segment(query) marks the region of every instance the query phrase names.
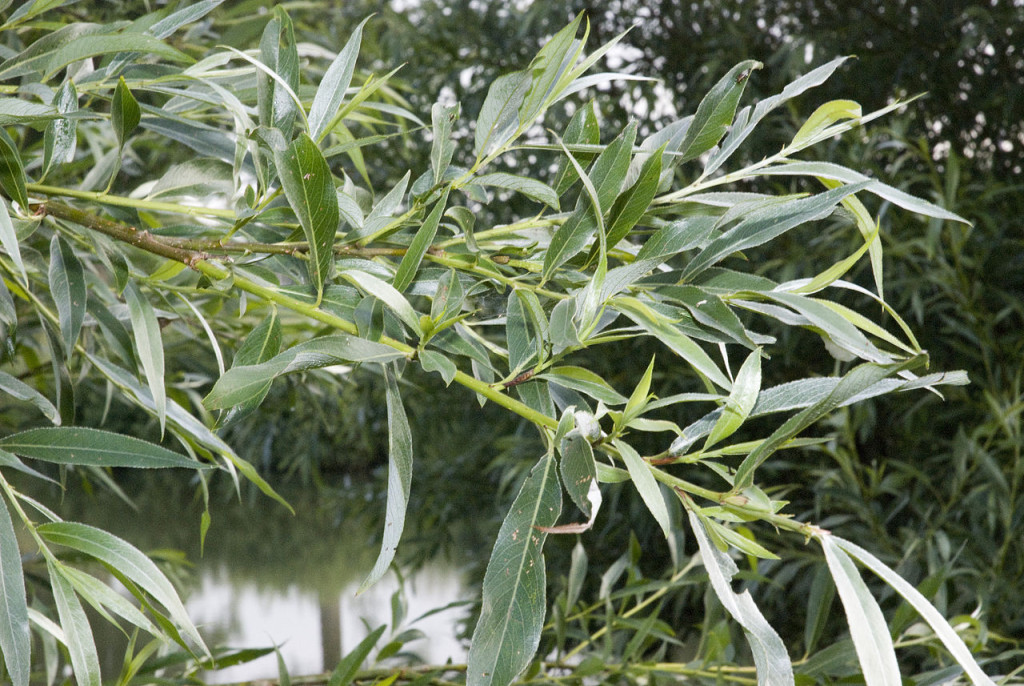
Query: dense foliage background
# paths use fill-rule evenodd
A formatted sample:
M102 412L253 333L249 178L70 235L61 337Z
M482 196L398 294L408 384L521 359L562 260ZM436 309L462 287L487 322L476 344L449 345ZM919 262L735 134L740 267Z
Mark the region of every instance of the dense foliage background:
M416 126L387 108L400 108L428 121L433 102L461 102L462 112L478 112L491 82L501 74L524 67L546 40L582 10L590 17L594 46L635 25L608 59L611 69L659 77L659 83L614 82L595 93L605 131L621 131L630 117L639 118L641 137L690 112L729 68L747 58L766 64L747 84L749 103L778 92L794 78L839 55L858 55L812 95L768 122L740 153L751 163L785 146L817 103L852 96L869 112L897 98L927 93L903 110L819 148L819 156L898 185L970 220L971 227L877 206L885 252L886 298L910 322L935 370L967 369L973 384L942 389L946 399L919 393L888 396L842 409L827 421L832 440L779 458L763 467L789 511L869 548L925 592L943 613L973 624L974 648L998 657L989 673L1006 673L1020 665L1020 636L1024 635L1024 548L1015 534L1024 524L1024 465L1020 424L1024 402L1024 241L1018 217L1024 216L1023 56L1019 47L1024 3L902 2L666 2L556 3L435 2L378 4L349 2L331 12L297 3L289 9L298 42L338 51L367 14L356 80L405 64L378 97L380 118L363 120L359 136L382 134L374 146L344 159L344 172L376 189L388 189L409 169L428 169L430 150ZM415 439L416 479L400 561L410 565L436 554L488 548L516 490L544 445L529 425L489 404L481 411L471 393L436 393L436 378L409 372L402 392ZM383 378L363 368L349 377L283 378L253 415L225 430L224 437L272 483L301 483L327 500L343 492L382 498L385 491L388 425ZM594 529L582 535L591 571L581 596L597 597L603 571L617 564L636 586L661 583L671 574L673 555L639 496L613 484ZM752 564L743 577L770 621L789 644L809 652L844 635L843 621L824 621L815 636L804 621L808 596L820 592L820 581L798 540L759 531L783 560ZM702 586L686 585L665 596L633 655L665 654L665 626L687 645L718 646L726 657L736 639ZM854 232L826 228L817 238L785 237L758 255L757 267L778 280L817 273L854 251L862 241ZM227 2L178 37L182 50L197 45L256 46L271 16L258 2ZM106 413L104 386L70 378L79 421L158 440L160 429L151 418L120 405ZM823 349L806 345L814 334L791 327L772 332L781 338L766 387L834 365ZM630 389L656 349L651 343L631 342L610 353L599 349L586 362L617 388ZM70 21L112 21L164 8L140 3L72 3L48 16L53 28ZM183 370L178 389L187 395L190 378L216 378L216 360L196 353L195 339L168 336L168 369ZM549 540L551 596L571 592L572 536ZM111 192L127 192L167 150L135 149L125 160ZM28 427L30 414L0 399L0 434ZM551 110L544 125L561 132L580 101L566 101ZM456 162L470 163L472 130L455 128ZM892 597L883 597L896 635L912 623ZM873 277L865 259L846 278L869 287ZM942 664L927 647L913 657L922 672ZM658 357L660 381L669 390L675 375L669 358ZM792 190L782 176L749 189L777 193ZM353 517L367 505L361 496L344 502ZM522 215L531 205L519 195L507 200ZM72 476L100 486L105 477L89 472ZM25 37L10 31L7 58ZM541 655L564 638L546 633Z

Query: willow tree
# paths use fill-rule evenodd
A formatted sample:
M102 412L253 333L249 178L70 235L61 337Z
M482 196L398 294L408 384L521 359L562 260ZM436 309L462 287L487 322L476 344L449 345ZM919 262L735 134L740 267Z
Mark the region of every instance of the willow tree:
M7 355L0 381L9 415L0 423L2 596L0 643L7 675L18 686L32 680L34 632L52 677L59 642L79 684L100 684L98 656L82 604L208 659L210 654L166 576L132 544L95 527L64 521L7 479L15 469L43 479L40 462L108 477L113 468L192 469L204 491L212 479L249 480L285 507L289 506L220 433L261 405L277 377L358 366L377 368L385 386L389 441L387 504L382 546L364 588L388 571L401 538L413 479L413 431L403 406L401 377L416 365L454 394L460 388L533 424L544 443L494 542L465 673L467 684L511 684L534 662L548 607L543 549L547 537L585 532L602 508L602 483L630 482L678 555L691 535L693 556L672 579L701 575L748 639L752 667L718 664L770 685L796 682L791 653L747 592L734 591L735 557L776 559L756 533L771 528L815 543L835 583L864 679L870 684L900 684L900 664L884 618L856 563L878 576L920 613L930 642L949 652L972 682L991 685L961 638L923 596L867 550L791 515L759 468L779 451L815 443L802 433L837 409L866 398L966 382L959 372L920 373L928 358L885 297L879 225L868 206L879 199L910 212L957 223L961 218L857 171L815 159L816 146L898 108L899 103L865 115L853 100L820 104L784 148L753 165L733 164L734 154L775 110L827 80L846 60L835 58L758 103L742 104L745 86L763 65L745 60L723 75L691 114L640 140L635 122L609 132L583 94L625 74L589 72L622 36L588 53L582 15L551 38L525 68L494 80L466 138L459 103L441 100L421 122L382 75L356 71L363 23L324 69L317 51L299 42L287 12L275 9L254 50L204 44L205 18L215 1L103 24L51 22L44 3L26 3L3 26L0 247L0 313ZM789 231L811 236L827 223L860 235L860 248L819 273L776 282L761 267L767 245ZM836 360L835 366L780 385L762 384L779 329L809 329ZM131 405L152 418L154 441L76 421L76 387L105 387L109 402ZM394 135L429 142L429 165L373 187L373 146ZM635 384L617 389L587 364L642 337L663 351L629 373ZM182 347L215 360L215 374L184 376ZM140 602L132 605L81 562L99 560ZM545 112L568 101L574 114L563 131L544 129ZM766 194L776 176L805 178L806 193ZM570 652L574 657L594 650L604 629L587 625ZM697 678L721 676L699 658L669 669ZM843 280L857 261L869 260L874 280L868 287ZM666 368L685 393L664 393ZM28 531L21 557L14 522Z

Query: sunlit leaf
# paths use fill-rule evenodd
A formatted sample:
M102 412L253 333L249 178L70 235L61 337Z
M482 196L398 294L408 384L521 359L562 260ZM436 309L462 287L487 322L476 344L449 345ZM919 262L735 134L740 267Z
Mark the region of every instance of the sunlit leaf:
M700 554L715 594L732 617L742 626L755 661L759 686L782 686L795 683L792 665L784 644L778 634L768 623L747 590L737 594L731 587L731 582L738 570L732 559L713 545L701 520L694 511L688 510L691 527L697 540Z
M332 673L326 686L349 686L353 681L361 666L386 629L387 625L381 625L372 631L350 652L342 659Z
M532 199L543 203L558 211L559 207L559 201L558 196L552 188L543 182L527 177L515 175L503 172L494 172L473 177L473 183L483 186L499 188L518 192Z
M661 489L651 472L650 467L630 445L616 439L613 443L623 459L629 473L630 478L640 494L645 504L661 528L666 538L671 540L672 534L671 522Z
M0 648L7 673L14 686L29 686L31 663L30 657L31 641L29 626L27 601L21 557L14 528L5 500L0 496Z
M61 568L48 561L50 582L61 625L70 657L72 667L77 683L83 686L101 686L100 664L94 639L86 614L69 581L63 576Z
M423 257L427 252L435 238L439 222L447 204L448 194L447 189L435 204L432 210L418 230L398 267L393 283L394 288L400 292L406 290L414 279Z
M309 111L309 135L315 141L320 142L329 132L328 127L340 107L353 76L357 56L360 48L363 28L368 18L366 18L355 27L346 44L328 68L318 87Z
M732 389L720 416L708 437L705 447L709 447L733 434L746 420L756 403L761 384L761 352L759 348L749 355L736 376Z
M900 686L902 682L892 640L882 612L848 555L833 542L830 536L819 536L818 540L821 544L846 614L847 620L866 684L870 686Z
M165 428L166 419L165 361L161 329L154 310L148 300L133 282L129 282L124 292L132 326L138 358L142 365L153 399L162 434Z
M751 72L762 67L762 63L752 60L747 60L735 66L712 88L700 103L686 134L679 146L680 157L678 161L683 162L697 157L710 149L719 142L733 119L738 102Z
M507 686L528 666L539 643L546 607L546 575L542 549L547 535L534 527L554 525L561 511L561 491L554 457L546 455L532 470L511 507L499 531L484 577L481 613L470 644L466 677L468 686Z
M490 85L476 123L475 136L475 154L479 160L510 141L519 124L519 110L531 85L531 77L528 71L520 71L498 77Z
M276 152L275 159L278 173L287 198L301 225L309 248L309 274L318 302L322 297L325 281L330 277L334 264L333 245L340 218L337 196L329 166L314 141L305 134L301 134L285 151Z

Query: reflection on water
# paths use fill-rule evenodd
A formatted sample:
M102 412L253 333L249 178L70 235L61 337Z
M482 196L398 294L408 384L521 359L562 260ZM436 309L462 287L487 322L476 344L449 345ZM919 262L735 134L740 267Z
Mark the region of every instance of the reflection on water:
M234 581L225 566L200 571L198 586L187 597L186 608L205 636L217 636L218 642L236 648L278 646L290 674L314 674L332 670L342 656L352 650L374 627L391 623L391 597L400 589L397 579L391 574L360 596L355 595L359 583L352 583L336 595L324 596L297 583L284 589L260 589L257 584ZM467 593L460 574L448 564L434 563L427 565L405 580L406 615L413 621L426 613L464 598ZM450 659L456 662L465 661L465 649L456 638L454 628L462 610L455 608L415 621L409 626L423 632L423 637L406 646L424 662L441 664ZM252 662L205 675L208 683L225 683L278 676L277 658L271 654Z
M465 650L455 636L465 609L458 606L416 621L423 614L472 596L460 569L449 561L431 560L406 576L402 585L393 571L361 596L355 592L376 559L382 503L328 504L312 488L283 494L295 509L295 515L262 495L243 505L232 491L211 494L212 524L202 553L199 547L199 525L202 508L193 485L170 473L133 474L124 487L136 504L137 510L102 489L90 497L75 487L68 490L57 511L62 518L102 527L145 551L176 549L184 552L192 569L167 569L178 581L188 612L209 645L236 649L278 646L291 676L329 671L371 631L382 624L389 625L379 645L385 645L392 635L413 628L424 634L403 649L430 663L465 660ZM93 622L104 675L112 676L120 672L126 639L117 629L99 619ZM203 675L211 684L277 677L277 658L273 653L258 660ZM406 612L398 627L392 626L392 597L399 591ZM57 502L61 496L50 493L43 500Z

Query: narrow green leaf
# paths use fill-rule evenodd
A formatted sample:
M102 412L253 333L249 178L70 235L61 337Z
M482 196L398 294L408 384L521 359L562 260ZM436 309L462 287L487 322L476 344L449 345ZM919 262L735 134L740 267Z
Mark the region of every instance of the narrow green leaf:
M551 368L539 377L550 381L566 388L578 391L611 406L627 403L627 398L618 393L610 384L597 374L583 367L566 365Z
M441 183L448 168L455 150L455 144L451 137L454 123L459 119L460 107L458 103L452 106L446 106L439 103L434 103L431 110L433 138L430 157L435 186Z
M570 431L560 446L561 457L560 466L560 471L564 487L572 500L576 505L588 518L592 516L593 510L592 504L588 498L591 487L595 484L597 479L596 464L591 443L578 431Z
M845 611L852 638L855 646L865 682L869 686L900 686L902 682L892 640L882 612L848 555L828 535L818 536Z
M134 52L155 55L173 62L190 63L194 61L189 56L151 35L143 33L125 33L111 35L90 35L82 36L68 43L50 55L43 68L44 74L42 81L47 82L59 71L70 64L89 58L113 53Z
M827 396L790 418L744 459L735 475L734 490L739 491L753 484L753 474L757 467L782 445L815 422L830 413L845 401L856 396L885 378L922 362L918 357L901 364L891 365L862 364L845 375Z
M752 60L747 60L735 66L711 89L699 105L692 122L679 147L680 156L678 161L683 162L696 158L713 147L720 141L734 117L737 105L745 87L747 79L751 71L762 68L762 63Z
M554 189L540 181L526 177L502 172L496 172L473 177L472 182L478 185L505 189L518 192L532 199L550 206L554 211L559 211L559 199Z
M380 552L372 570L360 586L357 594L361 593L377 582L389 568L393 560L403 531L412 480L413 456L412 435L400 395L394 368L390 365L385 365L384 370L386 386L386 399L388 414L389 448L388 486L385 526Z
M350 686L363 663L386 629L386 625L381 625L370 633L349 653L341 660L328 681L327 686Z
M281 352L282 336L280 319L275 309L255 327L246 336L234 357L232 367L259 365L270 360ZM227 417L223 420L223 425L235 421L251 412L262 403L272 384L272 379L268 379L263 386L248 401L233 407Z
M626 465L630 478L647 507L661 528L667 540L672 540L672 530L669 512L659 485L652 474L650 465L644 461L632 447L618 439L614 439L613 443Z
M829 190L813 196L771 204L750 212L735 226L713 241L692 259L684 268L681 275L681 281L688 281L705 269L736 252L760 245L797 226L829 216L842 199L867 187L865 182Z
M71 583L62 575L62 569L52 562L47 563L53 595L71 661L71 665L77 682L81 686L101 686L101 680L99 659L91 628L84 610L73 589Z
M418 357L425 372L436 372L441 375L446 385L450 385L457 373L457 367L453 361L446 355L430 350L419 350Z
M354 29L346 44L329 66L318 87L309 111L308 117L310 136L314 141L320 142L329 132L327 127L341 106L346 92L351 83L356 61L360 48L363 27L370 18L367 17Z
M134 335L136 350L153 397L162 435L166 424L166 395L164 375L165 371L164 352L160 326L151 304L133 281L128 283L124 291Z
M745 422L754 406L760 391L761 379L761 352L758 348L749 355L739 371L734 381L732 390L723 409L722 413L708 437L705 445L706 449L731 435Z
M514 290L509 293L506 311L506 343L509 355L509 368L511 372L517 373L521 371L532 362L536 362L537 344L537 333L530 325L530 318L527 313L523 300L517 295L518 291Z
M566 128L562 140L565 146L590 145L597 145L600 140L600 129L595 110L595 103L592 100L576 111ZM579 178L574 165L567 159L563 159L553 185L556 193L560 196ZM577 164L584 167L588 165L597 153L571 152Z
M637 299L629 297L618 297L612 301L611 305L631 319L689 363L697 371L722 388L731 389L732 383L700 346L680 331L672 326L668 320L652 310Z
M196 469L208 468L208 466L156 445L133 437L97 429L82 427L44 427L29 430L0 438L0 447L27 458L62 464L88 465L110 467L160 468L173 467Z
M384 363L402 358L404 354L386 345L343 333L318 337L291 347L263 363L252 365L234 366L219 379L203 402L208 409L224 409L244 403L266 392L264 386L279 376L290 372L320 368L341 363L371 362Z
M949 623L927 599L913 586L869 552L853 543L834 535L821 535L820 540L829 539L831 547L840 549L853 556L881 578L910 604L932 628L936 634L974 683L980 686L995 686L994 681L984 673L971 654L969 649Z
M111 121L120 148L123 148L125 142L138 125L141 119L141 112L138 103L127 86L123 76L119 80L111 102Z
M422 336L423 332L419 320L419 316L405 297L392 285L366 272L353 269L349 269L340 273L340 276L354 285L362 291L378 299L401 319L418 336Z
M221 4L225 0L203 0L186 5L177 11L169 14L152 25L146 32L160 39L166 38L182 27L196 22Z
M0 497L0 650L7 673L14 686L29 686L31 663L30 655L31 645L26 592L22 566L22 560L13 524L5 500Z
M279 7L274 9L274 16L265 26L260 42L260 58L258 62L243 53L237 53L257 66L257 107L260 125L278 129L290 139L296 114L300 106L296 101L295 93L298 86L298 57L293 25L285 10Z
M603 221L595 213L594 206L587 198L588 193L581 193L575 211L556 231L545 254L543 274L544 281L550 278L556 269L582 250ZM628 169L636 134L636 122L631 122L613 142L608 145L595 162L589 176L597 195L596 204L601 208L608 207L618 195Z
M77 139L77 120L67 117L58 117L48 123L44 132L44 156L42 177L46 176L55 166L71 162L75 154ZM77 93L73 81L67 80L57 91L54 97L54 104L60 114L66 114L78 112Z
M87 295L83 267L71 247L59 234L55 233L51 239L50 248L49 281L52 296L57 307L62 340L66 356L71 356L81 330L85 315Z
M501 76L491 83L476 122L474 151L478 160L498 149L510 142L519 125L518 111L531 85L531 77L528 71L520 71Z
M581 11L572 22L560 30L546 43L532 60L527 70L531 77L530 86L519 108L518 122L522 125L527 125L540 115L546 103L555 100L559 94L555 92L556 87L573 65L582 46L576 37L583 15Z
M400 292L405 291L413 281L424 256L430 247L435 237L440 220L447 204L448 196L448 190L446 189L416 233L397 269L393 284L395 289Z
M38 409L55 425L59 425L61 420L58 410L45 396L10 374L0 371L0 391L18 400L28 402Z
M539 644L546 607L546 575L542 549L547 536L535 527L550 527L556 522L561 510L561 492L554 458L549 455L541 459L527 478L501 526L485 573L481 613L470 644L467 671L467 686L508 686L530 663Z
M738 594L731 587L732 579L738 571L736 565L727 553L721 551L712 544L701 518L693 510L688 510L689 521L698 543L700 554L715 594L729 613L742 627L752 652L757 670L758 686L787 686L795 683L792 665L784 644L778 634L769 624L754 602L748 590Z
M303 132L285 151L275 152L276 167L286 196L302 227L309 249L309 275L319 302L322 297L325 281L330 277L334 261L333 246L340 219L338 200L329 166L314 141Z
M0 188L12 202L17 202L23 212L28 212L28 202L26 188L26 177L23 164L16 144L4 128L0 128Z
M83 571L70 567L63 567L62 571L65 577L72 583L74 590L99 611L106 614L106 618L116 624L113 619L106 611L108 610L157 637L161 636L160 630L134 605L123 596L98 578Z
M147 556L125 541L106 531L84 524L69 522L46 523L37 527L37 531L47 541L76 550L102 561L147 592L165 608L176 625L188 638L209 657L209 652L190 619L177 593L168 579Z
M839 181L845 184L855 185L886 200L906 210L927 216L969 224L967 220L943 208L845 167L833 163L808 161L810 162L796 162L765 167L757 171L758 175L812 176Z
M833 124L846 119L859 119L862 115L861 107L858 102L847 100L833 100L820 105L801 127L789 145L796 147L801 146Z
M659 149L646 161L641 169L639 178L633 185L619 196L609 213L607 246L609 250L613 248L626 237L647 210L659 186L662 167L663 147Z

